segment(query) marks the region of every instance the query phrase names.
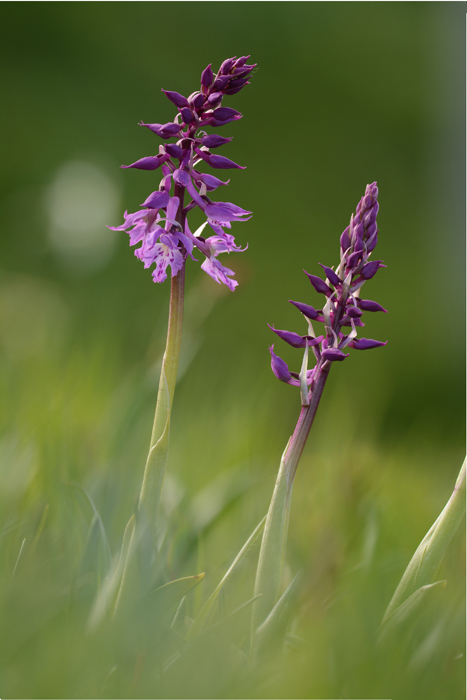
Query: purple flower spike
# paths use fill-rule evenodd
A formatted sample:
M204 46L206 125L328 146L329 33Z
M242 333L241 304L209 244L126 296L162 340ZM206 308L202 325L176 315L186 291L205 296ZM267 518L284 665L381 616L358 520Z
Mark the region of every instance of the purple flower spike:
M188 107L188 100L184 96L177 92L169 91L161 89L165 94L169 100L173 103L179 108Z
M364 338L360 338L349 343L349 347L359 350L363 350L370 349L377 347L385 346L387 343L387 341L385 342L369 339Z
M311 305L304 304L302 303L289 300L290 304L291 303L297 308L308 318L313 319L311 320L316 320L320 318L319 312L314 309Z
M337 348L327 348L322 351L321 355L323 360L328 361L343 361L350 354L346 354Z
M330 296L332 293L332 291L320 277L313 275L309 274L304 270L305 273L308 277L315 290L319 293L325 294L326 296Z
M311 347L316 360L316 365L311 371L307 370L307 383L311 388L306 395L302 374L307 366L309 355L304 356L300 375L290 371L280 358L274 359L273 370L277 377L289 384L300 386L303 411L316 410L323 387L333 362L340 362L350 355L342 350L346 348L361 350L384 346L386 342L363 338L357 338L357 329L364 326L362 318L365 311L387 311L379 303L368 300L360 299L360 289L383 265L382 260L370 261L370 255L376 245L378 231L376 222L379 206L377 199L379 191L375 182L367 186L365 194L360 201L349 225L340 236L340 246L341 260L336 269L320 264L327 278L327 284L321 277L304 272L317 292L326 296L327 300L322 310L316 310L313 306L289 300L308 319L325 323L325 334L316 338L270 327L279 337L294 347L299 348ZM313 393L318 390L318 399L313 403ZM343 330L347 327L351 327L351 332ZM294 432L291 445L297 436ZM312 377L309 382L309 371Z
M205 126L220 126L239 119L243 116L236 108L220 106L224 97L240 89L249 82L245 75L253 69L245 63L246 57L225 60L216 76L210 63L201 74L201 90L196 90L187 97L177 92L163 89L164 94L179 110L173 122L141 124L166 141L174 137L178 142L160 145L158 155L146 157L122 168L154 170L162 166L163 176L158 190L149 195L139 211L131 214L125 213L125 224L112 229L128 232L131 246L139 244L134 255L142 261L146 268L155 265L153 276L155 282L163 282L167 277L167 268L171 267L171 273L174 277L183 267L188 256L193 259L194 246L206 257L201 268L217 282L224 284L233 291L238 283L232 279L234 272L219 262L218 257L222 253L241 252L247 249L236 244L234 237L229 231L233 222L249 220L251 212L231 203L212 201L206 194L230 183L207 173L201 173L195 168L200 158L215 169L245 169L225 156L214 155L208 150L229 143L232 139L200 131ZM196 206L206 215L206 221L196 234L191 233L186 215ZM206 238L200 235L205 224L209 224L215 235ZM192 198L186 202L185 192Z

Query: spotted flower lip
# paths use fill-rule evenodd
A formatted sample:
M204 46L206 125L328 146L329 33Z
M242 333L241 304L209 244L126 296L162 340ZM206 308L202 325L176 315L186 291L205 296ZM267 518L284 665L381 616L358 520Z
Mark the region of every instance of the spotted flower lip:
M174 120L166 123L139 122L166 143L159 144L159 154L141 158L124 167L151 171L161 167L163 176L158 189L152 192L143 202L140 211L124 215L124 224L110 229L128 232L131 246L141 244L134 252L146 268L155 265L152 275L155 282L164 282L169 266L173 277L181 270L188 256L195 260L193 253L196 247L206 258L200 267L217 282L224 284L233 291L238 283L232 279L234 272L219 262L218 257L222 253L242 252L248 248L236 244L230 230L233 222L250 220L252 212L229 202L211 200L211 195L218 187L228 185L231 180L223 180L209 173L201 173L197 167L200 162L216 169L241 169L245 167L224 156L212 153L210 149L219 148L233 139L206 132L205 127L216 127L237 121L243 116L238 110L222 104L224 97L237 93L246 85L256 64L247 65L247 56L225 60L216 75L210 63L202 72L200 88L186 97L179 92L163 89L163 93L178 110ZM201 210L214 235L207 238L190 231L187 215L195 206ZM186 193L192 198L187 202Z
M366 326L362 319L365 311L374 312L380 311L387 313L386 309L377 302L360 298L360 290L366 282L374 277L380 268L386 267L381 260L370 260L370 256L376 246L378 231L376 220L379 208L377 182L367 186L365 193L351 218L350 223L340 237L341 261L336 269L319 263L326 277L326 281L319 277L304 270L315 291L326 298L322 310L305 303L289 300L308 320L309 332L314 335L302 335L286 330L279 330L269 326L273 332L290 345L297 348L312 348L317 363L314 369L317 381L325 367L329 369L330 363L343 361L350 355L344 349L366 350L384 346L388 342L357 337L357 329ZM272 359L272 368L275 376L289 384L294 376L285 363L275 355ZM325 334L316 337L310 321L324 322ZM305 367L308 360L307 353L304 359ZM351 330L344 334L345 327ZM303 390L303 385L301 392L303 402Z

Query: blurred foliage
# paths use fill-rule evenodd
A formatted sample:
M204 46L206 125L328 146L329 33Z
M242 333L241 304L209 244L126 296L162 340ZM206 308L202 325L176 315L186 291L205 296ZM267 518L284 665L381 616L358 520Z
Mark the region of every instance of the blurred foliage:
M464 539L457 533L437 576L449 582L418 623L377 648L377 629L390 598L417 545L446 502L462 460L464 433L464 198L463 11L457 3L112 3L4 3L0 6L3 111L2 115L0 333L0 421L1 697L388 697L411 700L464 697ZM160 92L161 87L187 94L197 87L201 70L212 60L215 68L227 56L249 54L259 67L248 87L229 101L245 118L220 130L236 138L221 152L248 168L233 172L226 199L254 211L254 219L235 230L237 241L251 244L246 253L228 260L241 284L234 294L219 288L193 263L187 264L187 308L181 374L173 411L169 473L163 493L168 526L165 568L167 580L206 572L204 580L186 597L185 619L199 611L266 510L281 455L298 413L298 393L274 380L269 368L270 323L298 332L304 322L287 300L314 301L302 268L317 274L318 263L337 264L338 239L367 184L377 179L380 189L379 254L388 266L371 283L368 294L391 312L368 318L366 336L390 341L386 348L352 356L333 371L294 485L285 587L301 569L297 608L285 655L273 655L256 670L244 670L249 609L245 608L179 659L162 676L159 649L174 650L144 607L91 635L86 626L92 605L137 500L150 433L168 308L168 284L156 286L128 248L125 233L106 244L100 218L109 210L118 226L123 210L133 211L160 182L156 173L120 171L118 166L157 151L157 137L138 127L139 120L165 122L173 117L173 106ZM218 604L228 614L252 596L257 549L250 550ZM279 352L296 370L301 360L291 347ZM88 192L94 168L102 202ZM96 248L84 244L95 231ZM65 166L70 185L62 189Z

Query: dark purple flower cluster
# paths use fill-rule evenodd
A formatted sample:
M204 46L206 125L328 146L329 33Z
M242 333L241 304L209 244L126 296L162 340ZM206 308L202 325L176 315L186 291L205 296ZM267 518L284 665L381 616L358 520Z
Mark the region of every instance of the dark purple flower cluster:
M219 283L223 283L233 291L238 283L230 278L235 273L217 260L219 253L246 250L237 246L232 235L223 230L231 228L231 221L248 221L250 212L230 202L213 202L208 194L229 182L199 171L198 166L205 163L215 169L244 168L227 158L210 152L232 139L205 132L203 127L219 127L241 118L243 114L232 108L222 106L223 96L237 94L247 83L256 64L247 65L248 56L224 60L217 74L212 71L211 64L201 73L201 88L187 98L177 92L163 90L168 99L179 109L174 121L164 124L140 123L165 141L176 137L176 141L159 146L159 154L142 158L129 165L120 167L153 170L161 167L163 176L158 189L145 200L140 211L124 215L125 223L111 230L125 230L130 236L130 246L142 242L134 254L144 262L144 267L156 266L152 274L155 282L163 282L167 277L166 269L170 264L173 277L182 268L187 255L193 258L193 247L197 248L206 256L201 268ZM190 231L186 214L197 205L208 219L194 234ZM216 234L206 239L201 234L207 223ZM192 198L188 205L184 201L185 192ZM175 191L171 196L172 183Z
M312 348L317 361L316 366L306 372L306 381L309 387L326 363L344 360L348 355L343 349L350 348L363 350L385 345L385 342L364 338L357 338L357 328L364 326L362 316L364 312L387 311L377 302L360 299L360 291L364 283L375 275L379 268L385 266L380 260L370 261L369 258L377 243L378 231L376 220L379 206L377 185L375 181L366 187L365 195L358 204L355 216L352 215L350 223L341 236L340 241L341 260L337 270L321 265L326 275L326 279L305 272L316 292L323 294L326 300L322 309L316 309L310 305L294 301L290 301L307 319L309 326L309 334L302 336L292 332L270 328L282 339L296 348ZM294 386L300 386L300 377L298 373L290 372L286 363L274 353L274 346L270 346L272 370L278 379ZM323 322L326 333L315 338L311 321Z

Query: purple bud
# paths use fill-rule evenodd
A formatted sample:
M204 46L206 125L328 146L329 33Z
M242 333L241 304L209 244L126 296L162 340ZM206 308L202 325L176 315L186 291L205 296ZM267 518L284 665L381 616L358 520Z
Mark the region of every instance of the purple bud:
M387 267L380 261L373 261L364 265L361 271L361 277L366 280L371 279L376 273L380 267Z
M364 235L364 229L363 225L358 219L354 219L353 231L353 235L354 237L358 237L358 239L362 240Z
M235 57L233 58L227 59L221 64L219 72L222 75L227 75L229 74L231 69L235 62Z
M224 94L230 96L238 93L246 84L250 84L248 80L246 80L246 82L240 86L234 87L230 87L224 90Z
M246 65L241 68L236 68L233 72L233 76L237 79L242 79L246 77L250 77L249 75L256 66L258 64L252 64L250 65Z
M363 310L362 310L355 306L351 306L346 309L346 315L353 319L359 318L363 314Z
M215 148L227 143L231 141L232 137L228 138L219 136L215 134L210 135L202 136L201 143L208 148Z
M365 227L366 231L366 240L368 241L375 233L377 229L377 226L375 220L368 225L368 227Z
M148 124L141 122L140 125L148 128L162 138L166 139L176 135L181 131L181 125L173 122L169 122L163 125L157 124Z
M169 159L169 155L160 155L152 157L145 157L138 160L134 163L129 165L122 165L121 168L133 168L147 170L154 170L158 168L161 164Z
M351 269L355 268L362 257L363 251L360 250L355 252L350 255L349 256L347 260L347 269Z
M332 269L320 263L319 264L323 269L326 274L327 278L332 285L336 287L337 286L343 283L342 282L342 281Z
M216 91L223 91L226 86L229 82L231 78L228 74L224 76L218 76L215 81L213 85L213 90Z
M349 347L359 350L364 350L382 346L384 346L388 343L375 340L363 338L359 338L349 343Z
M178 159L182 159L185 153L184 149L175 144L170 143L165 145L165 150L170 156Z
M291 378L291 375L288 366L283 359L279 357L273 352L274 348L273 344L269 349L271 354L271 367L274 374L279 380L288 383Z
M369 300L358 299L357 302L360 308L364 311L374 312L381 311L387 314L387 310L382 307L379 303Z
M367 245L367 252L368 254L372 252L376 246L378 241L378 229L376 229L375 233L370 237L369 238Z
M326 284L322 279L317 276L309 274L304 270L305 273L308 277L311 283L317 292L325 294L326 296L330 296L332 293L332 291Z
M201 75L201 83L204 87L208 88L212 83L214 78L213 70L212 72L211 65L213 64L209 64L204 70Z
M223 97L223 93L221 92L213 92L207 99L207 103L208 101L209 105L214 106L220 103Z
M350 227L348 226L341 235L340 241L340 245L343 252L344 252L349 248L351 243L350 238L349 229Z
M200 187L199 182L204 183L209 191L215 190L219 186L223 185L227 185L231 181L229 180L225 182L216 177L212 175L203 173L199 173L194 171L192 174L195 181Z
M184 170L182 169L178 169L174 171L173 176L174 181L181 185L185 187L187 187L190 185L191 181L190 175Z
M309 348L310 347L318 345L323 339L323 336L319 336L318 338L314 338L310 336L301 336L296 333L283 330L278 330L268 324L269 328L274 332L282 339L289 344L296 348L305 348L307 343Z
M180 112L183 120L185 124L188 124L192 122L195 118L191 111L188 107L184 107L186 108L182 108Z
M170 198L170 194L165 191L156 191L151 194L145 201L141 206L154 209L159 208L164 208L168 205Z
M321 355L324 360L331 361L342 361L349 356L337 348L328 348L323 350Z
M221 169L228 169L232 168L245 169L246 166L241 166L235 163L231 160L225 157L212 154L206 152L199 149L195 149L198 155L206 161L211 167Z
M201 109L204 103L205 99L204 95L203 94L199 92L195 92L188 98L189 102L193 105L194 109Z
M351 317L348 315L344 315L341 320L340 323L341 326L351 326ZM352 320L355 326L363 327L365 324L358 318L353 318Z
M249 55L247 56L243 56L235 60L235 68L238 68L243 67L250 56Z
M177 92L169 91L161 89L165 94L171 102L172 102L179 108L188 107L188 100L184 96Z
M293 304L303 314L308 318L315 320L319 319L319 312L315 310L313 306L302 303L289 300L289 302Z
M242 118L242 114L236 110L232 108L226 107L220 107L215 109L212 116L218 121L223 122L228 122L233 120L237 120Z

